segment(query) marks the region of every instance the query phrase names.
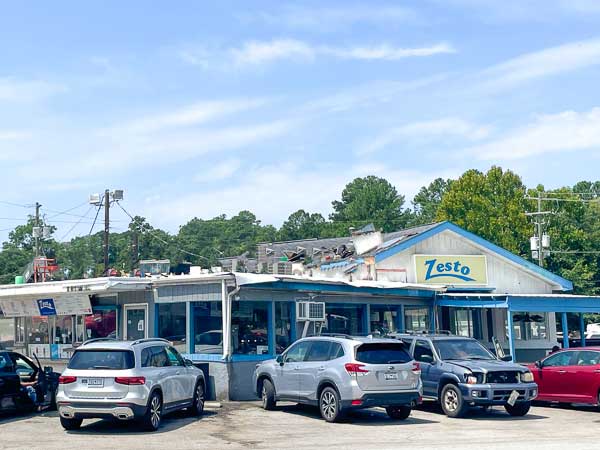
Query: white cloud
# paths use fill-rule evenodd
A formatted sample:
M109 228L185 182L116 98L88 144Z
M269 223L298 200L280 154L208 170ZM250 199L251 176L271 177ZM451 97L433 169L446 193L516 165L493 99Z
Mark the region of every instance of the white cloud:
M28 132L8 130L1 130L0 128L0 141L17 141L25 139L29 137L30 135Z
M386 130L369 142L358 149L357 154L363 155L375 152L401 140L411 139L428 140L439 138L441 136L455 136L472 141L479 140L485 137L489 134L489 128L484 126L474 124L459 118L449 117L435 120L411 123Z
M240 16L245 21L259 21L271 26L315 31L330 32L354 26L358 24L375 25L388 25L419 22L417 12L409 8L396 5L392 6L369 3L364 5L356 4L344 4L344 8L330 8L287 6L278 11L261 12Z
M565 111L557 114L540 116L532 123L508 132L504 136L467 150L468 154L483 160L514 160L551 153L558 153L582 150L589 150L598 151L600 147L600 106L586 112Z
M267 102L263 99L233 99L235 100L212 101L200 102L168 112L142 117L107 130L111 134L116 130L120 130L128 133L139 134L151 133L173 128L186 127L203 124L207 122L262 106Z
M492 67L480 74L485 80L481 83L481 87L494 90L505 88L533 80L573 71L600 64L600 39L591 39L548 48L540 51L525 54Z
M206 183L224 180L230 178L241 168L242 163L241 159L231 158L218 163L214 166L207 169L199 173L194 177L194 181L201 183Z
M410 206L410 201L422 186L429 184L434 177L432 174L413 170L394 170L383 164L355 165L341 171L324 164L318 167L306 167L299 163L290 161L279 164L256 166L246 171L244 177L239 177L236 184L220 185L210 189L173 198L169 196L156 195L148 196L145 209L139 213L158 226L173 230L194 217L211 218L224 213L231 216L242 210L250 210L264 223L278 226L294 211L301 208L313 212L318 212L327 217L331 211L331 201L339 198L345 185L355 177L373 175L384 177L397 188L399 193L406 196L406 206ZM435 176L454 177L458 174L451 170Z
M28 102L40 100L65 91L67 90L66 86L52 83L40 80L18 80L14 78L0 78L0 100L11 102Z
M358 60L371 61L375 60L392 61L414 57L425 57L443 54L455 53L457 51L449 44L444 42L422 47L400 47L387 44L382 44L366 46L355 46L343 47L339 46L317 45L295 39L275 39L268 41L248 41L237 47L222 49L209 49L205 48L187 49L178 51L178 55L181 60L188 64L200 66L204 68L220 68L257 66L285 60L299 63L306 62L311 62L320 57L348 60Z

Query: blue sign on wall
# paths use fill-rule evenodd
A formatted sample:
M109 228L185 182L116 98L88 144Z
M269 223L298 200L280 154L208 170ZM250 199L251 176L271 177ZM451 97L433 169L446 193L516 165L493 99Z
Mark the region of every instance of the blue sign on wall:
M41 317L42 316L52 316L56 315L56 310L55 306L54 301L51 297L46 299L37 299L37 302Z

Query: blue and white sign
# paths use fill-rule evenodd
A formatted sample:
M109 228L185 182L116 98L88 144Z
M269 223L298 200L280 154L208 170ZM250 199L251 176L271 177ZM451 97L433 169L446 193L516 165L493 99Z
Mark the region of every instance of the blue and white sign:
M416 280L418 283L439 284L454 285L458 284L487 285L487 263L485 255L414 255L415 263Z
M38 308L41 316L52 316L57 315L56 306L55 308L54 299L50 298L44 299L37 299Z

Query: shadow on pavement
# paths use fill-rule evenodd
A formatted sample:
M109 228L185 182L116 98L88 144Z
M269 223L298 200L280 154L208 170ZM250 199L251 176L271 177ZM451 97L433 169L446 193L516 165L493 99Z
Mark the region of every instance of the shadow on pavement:
M13 412L6 412L0 413L0 425L8 424L25 420L35 419L37 417L56 417L58 421L58 415L57 411L43 411L41 412L29 412L25 413Z
M463 419L480 420L491 420L495 421L502 420L518 421L537 420L548 419L548 417L529 413L525 416L521 417L514 417L507 413L503 406L497 406L486 409L479 407L471 407ZM425 412L429 412L434 414L445 415L439 404L435 402L427 401L415 409Z
M383 410L373 409L365 409L350 411L342 421L344 423L350 423L354 425L371 426L384 426L399 425L439 423L438 421L423 419L410 416L407 420L391 420ZM299 404L297 405L289 405L276 407L278 410L283 412L324 421L321 417L318 408Z
M125 435L148 434L159 434L174 431L186 426L195 422L201 421L205 418L213 416L218 413L205 410L202 417L191 417L187 415L185 411L178 412L164 416L160 428L154 432L149 432L143 429L138 423L133 421L103 420L95 420L94 422L84 421L80 429L75 431L66 431L67 434L94 435L112 434ZM60 425L57 419L57 426L61 426Z

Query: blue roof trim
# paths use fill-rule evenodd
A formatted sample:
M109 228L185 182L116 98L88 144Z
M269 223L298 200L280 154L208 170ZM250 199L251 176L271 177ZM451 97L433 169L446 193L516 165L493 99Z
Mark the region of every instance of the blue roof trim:
M439 233L447 230L452 231L467 239L468 239L492 252L496 253L525 268L561 286L564 291L573 291L573 283L547 270L484 239L450 222L446 221L441 223L426 231L415 236L411 237L380 253L375 256L375 261L380 262L417 244Z
M591 313L596 313L600 312L600 296L576 297L556 297L539 295L539 297L524 297L508 295L509 310L514 311L554 312Z
M266 288L269 289L295 290L330 292L340 293L373 294L387 296L415 297L429 300L434 298L436 292L432 290L413 289L407 288L388 288L366 287L360 287L345 285L318 283L290 282L278 281L274 282L259 283L241 286L244 287L262 289Z

